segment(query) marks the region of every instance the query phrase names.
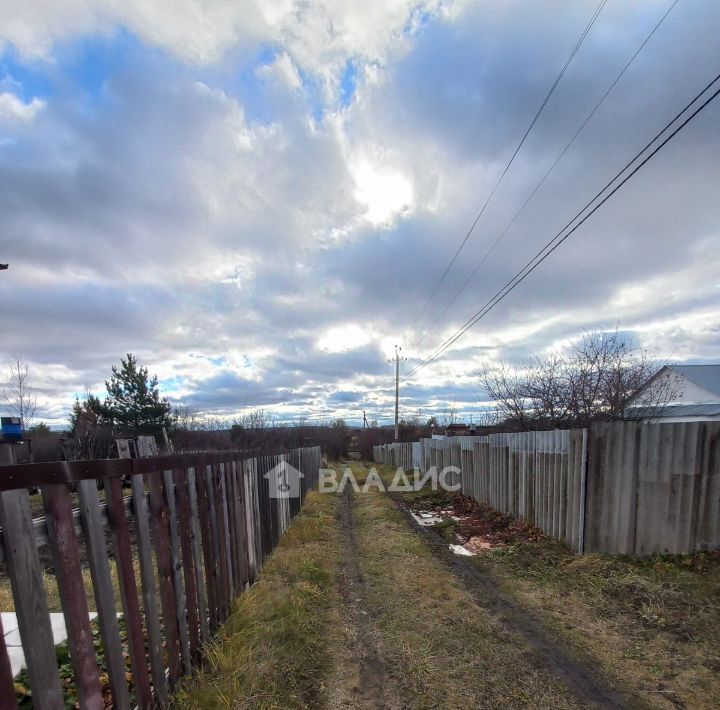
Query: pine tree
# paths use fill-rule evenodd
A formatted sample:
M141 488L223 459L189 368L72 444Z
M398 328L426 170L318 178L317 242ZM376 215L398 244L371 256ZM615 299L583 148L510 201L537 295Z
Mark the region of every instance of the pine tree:
M103 404L98 397L86 390L85 398L82 402L77 395L69 416L70 430L73 434L78 431L82 431L96 427L111 424L107 418Z
M127 358L123 358L119 367L113 365L111 378L105 383L108 394L102 407L104 416L115 425L125 428L131 428L141 432L154 433L171 424L171 405L167 398L160 398L157 376L150 377L146 367L139 366L135 357L129 352Z

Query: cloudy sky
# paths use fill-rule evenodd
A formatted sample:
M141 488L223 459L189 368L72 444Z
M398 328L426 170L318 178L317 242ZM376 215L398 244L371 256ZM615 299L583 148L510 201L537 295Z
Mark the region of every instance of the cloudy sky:
M168 396L200 413L229 417L258 406L272 409L280 419L344 417L391 420L392 345L402 344L411 369L478 309L620 169L681 107L720 71L720 4L715 0L680 0L460 297L417 346L419 337L434 322L673 0L608 1L455 264L421 318L420 312L598 4L598 0L322 0L237 0L15 0L0 4L0 261L11 264L0 276L2 356L19 353L29 360L43 420L61 425L77 392L100 391L112 365L130 351L157 373ZM453 406L469 415L483 406L476 374L484 362L562 347L588 328L619 326L661 357L684 362L720 362L720 100L710 106L540 268L438 361L404 384L401 413L429 415Z

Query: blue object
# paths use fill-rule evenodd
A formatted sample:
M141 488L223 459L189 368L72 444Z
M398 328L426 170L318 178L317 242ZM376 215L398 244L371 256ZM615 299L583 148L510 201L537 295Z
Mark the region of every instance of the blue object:
M18 417L0 417L0 425L3 439L7 441L21 441L23 438L23 433L22 420Z

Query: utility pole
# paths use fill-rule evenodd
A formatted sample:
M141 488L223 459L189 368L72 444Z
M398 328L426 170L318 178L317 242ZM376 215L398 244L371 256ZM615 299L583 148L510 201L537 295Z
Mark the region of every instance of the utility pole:
M407 358L401 356L400 354L402 347L395 346L395 356L394 360L395 364L395 422L394 441L399 441L399 365L401 360L407 360ZM387 362L393 363L392 358Z

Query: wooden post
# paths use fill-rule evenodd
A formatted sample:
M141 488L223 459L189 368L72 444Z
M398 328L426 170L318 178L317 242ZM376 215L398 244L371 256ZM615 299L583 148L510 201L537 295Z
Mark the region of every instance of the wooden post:
M107 666L113 702L116 707L129 707L129 696L125 673L125 665L118 625L113 588L104 530L97 493L97 485L95 480L77 481L76 487L79 496L81 517L85 533L86 547L91 573L98 614L98 620L102 636L105 660Z
M60 483L43 486L42 490L48 524L48 530L58 589L64 615L72 668L81 707L90 710L103 710L104 704L99 681L99 674L89 617L89 611L84 587L78 541L76 536L70 492L67 484Z
M0 493L0 522L3 528L3 540L19 628L29 675L34 704L41 708L51 710L64 710L64 702L59 677L53 637L42 574L37 554L29 495L25 488Z
M163 658L163 649L157 602L157 590L155 582L150 529L148 521L143 474L133 474L131 478L135 516L135 530L140 566L143 602L149 643L150 659L154 687L157 701L164 708L168 707L168 689Z
M139 707L145 710L152 706L152 695L145 651L145 639L142 624L128 522L125 513L121 482L119 478L105 478L104 483L108 505L108 515L112 537L122 603L124 611L133 676Z

